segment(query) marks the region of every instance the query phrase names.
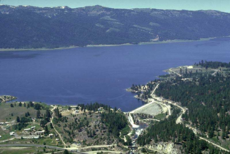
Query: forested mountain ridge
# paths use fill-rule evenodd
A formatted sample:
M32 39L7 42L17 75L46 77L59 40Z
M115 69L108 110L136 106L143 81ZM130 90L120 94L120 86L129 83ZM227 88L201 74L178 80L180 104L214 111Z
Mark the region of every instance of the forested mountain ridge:
M180 11L172 10L144 9L115 9L98 6L85 7L81 8L57 7L50 8L46 7L44 8L28 6L19 6L17 7L5 5L0 5L0 31L1 37L0 44L0 48L40 48L44 47L49 48L59 47L80 46L104 44L120 44L129 43L136 44L141 42L145 42L169 40L179 39L194 40L202 38L227 36L230 35L230 30L228 26L230 23L230 14L216 11L188 11L184 10Z

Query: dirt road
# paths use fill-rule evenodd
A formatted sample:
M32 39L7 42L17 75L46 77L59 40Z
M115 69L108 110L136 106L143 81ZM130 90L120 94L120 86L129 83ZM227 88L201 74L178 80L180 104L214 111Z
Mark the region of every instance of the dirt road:
M54 106L51 110L53 112L52 117L50 122L51 122L55 131L59 136L59 137L62 142L64 146L65 148L66 146L66 144L63 139L61 135L56 129L54 123L53 125L54 111L57 107L58 106Z

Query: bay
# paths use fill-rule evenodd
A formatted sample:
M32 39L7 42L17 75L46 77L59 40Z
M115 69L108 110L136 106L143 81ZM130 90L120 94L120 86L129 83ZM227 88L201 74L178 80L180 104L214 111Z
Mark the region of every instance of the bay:
M144 103L134 98L134 94L126 91L132 84L146 84L148 81L156 79L158 75L166 74L162 70L183 65L191 65L202 60L207 60L229 62L230 58L230 38L219 38L207 41L184 42L160 44L138 45L99 47L78 48L58 50L36 51L10 51L0 52L0 95L12 95L18 97L18 101L40 101L48 104L75 105L81 103L89 103L97 102L120 108L124 111L130 111L142 105Z

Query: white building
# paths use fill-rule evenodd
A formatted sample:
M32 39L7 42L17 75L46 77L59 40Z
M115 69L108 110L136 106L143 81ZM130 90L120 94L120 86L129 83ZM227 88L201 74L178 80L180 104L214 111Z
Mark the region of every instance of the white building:
M38 135L44 134L45 131L43 130L41 131L36 131L35 134Z
M30 131L32 129L28 128L26 129L23 130L25 131Z

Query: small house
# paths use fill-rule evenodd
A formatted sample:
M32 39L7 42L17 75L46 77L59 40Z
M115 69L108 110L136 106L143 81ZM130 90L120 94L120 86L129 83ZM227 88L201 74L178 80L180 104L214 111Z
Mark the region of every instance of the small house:
M43 130L41 131L36 131L35 133L36 135L40 135L44 134L45 131Z
M35 136L32 138L36 139L39 139L39 136Z
M102 111L103 109L103 107L99 107L98 110L98 111Z
M30 131L32 129L30 128L26 128L28 129L24 129L24 131Z

